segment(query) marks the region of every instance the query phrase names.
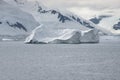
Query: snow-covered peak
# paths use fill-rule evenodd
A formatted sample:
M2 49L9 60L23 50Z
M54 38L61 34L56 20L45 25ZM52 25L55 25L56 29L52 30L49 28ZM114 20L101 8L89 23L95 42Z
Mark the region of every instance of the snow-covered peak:
M66 10L67 11L63 11L56 9L51 9L46 7L38 0L25 0L24 3L24 4L15 5L17 6L21 9L32 14L38 22L45 24L44 23L52 22L55 23L63 23L61 24L66 23L70 22L68 23L74 22L74 24L79 24L81 27L81 25L85 27L92 28L93 28L96 26L91 23L92 22L87 21L84 19L78 16L77 16L74 14ZM13 0L15 4L17 2ZM10 0L5 0L8 1ZM19 1L21 0L17 0ZM11 4L13 4L12 2Z

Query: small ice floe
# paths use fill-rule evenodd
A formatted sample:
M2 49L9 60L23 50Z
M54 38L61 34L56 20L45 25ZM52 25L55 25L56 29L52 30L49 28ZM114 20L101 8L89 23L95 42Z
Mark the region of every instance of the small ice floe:
M3 38L2 41L13 41L13 39L11 39Z

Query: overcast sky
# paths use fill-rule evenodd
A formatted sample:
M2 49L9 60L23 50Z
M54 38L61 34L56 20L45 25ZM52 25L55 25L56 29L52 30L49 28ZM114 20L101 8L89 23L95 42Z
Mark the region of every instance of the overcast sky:
M85 18L90 18L88 17L95 16L97 14L99 14L103 12L112 12L113 10L116 11L120 10L120 0L40 0L40 1L49 7L62 9L66 9L72 12Z

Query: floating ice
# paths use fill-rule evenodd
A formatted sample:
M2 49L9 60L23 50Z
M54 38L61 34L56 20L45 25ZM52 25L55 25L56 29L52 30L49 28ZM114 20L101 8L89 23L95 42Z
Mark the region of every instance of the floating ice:
M98 31L96 29L82 30L77 29L63 28L54 28L56 27L51 28L43 27L43 25L41 25L39 26L33 30L31 34L26 38L25 43L37 43L35 44L40 43L47 43L60 44L64 44L62 43L67 44L72 44L87 43L95 43L99 42L99 38Z

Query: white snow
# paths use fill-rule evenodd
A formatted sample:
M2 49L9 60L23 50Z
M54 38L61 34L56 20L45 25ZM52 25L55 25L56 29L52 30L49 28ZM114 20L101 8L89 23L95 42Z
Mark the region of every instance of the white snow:
M104 32L110 33L110 35L113 35L114 34L114 35L119 35L120 34L120 30L115 30L115 29L113 29L113 26L119 22L120 22L120 14L119 13L120 13L120 10L114 10L113 8L111 11L105 11L98 14L96 14L96 16L93 17L100 17L100 16L110 16L102 19L98 25L99 26L104 29L103 30ZM110 32L112 32L110 33ZM104 30L105 30L105 31ZM111 34L112 33L112 34Z
M99 42L99 39L98 30L94 29L94 30L89 29L87 30L88 29L81 30L77 28L70 28L66 26L67 27L52 27L48 28L49 26L46 27L42 25L40 26L39 26L32 31L31 35L26 38L25 43L41 43L39 42L46 43L64 43L71 44L84 43L95 42Z
M29 33L30 32L37 26L40 24L34 19L32 15L28 13L23 11L17 7L14 6L9 4L6 2L2 0L0 0L0 23L1 21L0 28L0 35L7 35L11 36L20 35L28 35ZM14 26L16 27L9 26L11 25L15 25L16 23L20 23L25 29L26 27L26 31L19 27L18 25L18 27Z
M114 15L111 17L102 19L98 25L108 30L109 31L110 31L114 34L120 34L120 31L119 30L115 30L114 31L113 26L119 22L120 21L119 18L120 20L120 15Z

